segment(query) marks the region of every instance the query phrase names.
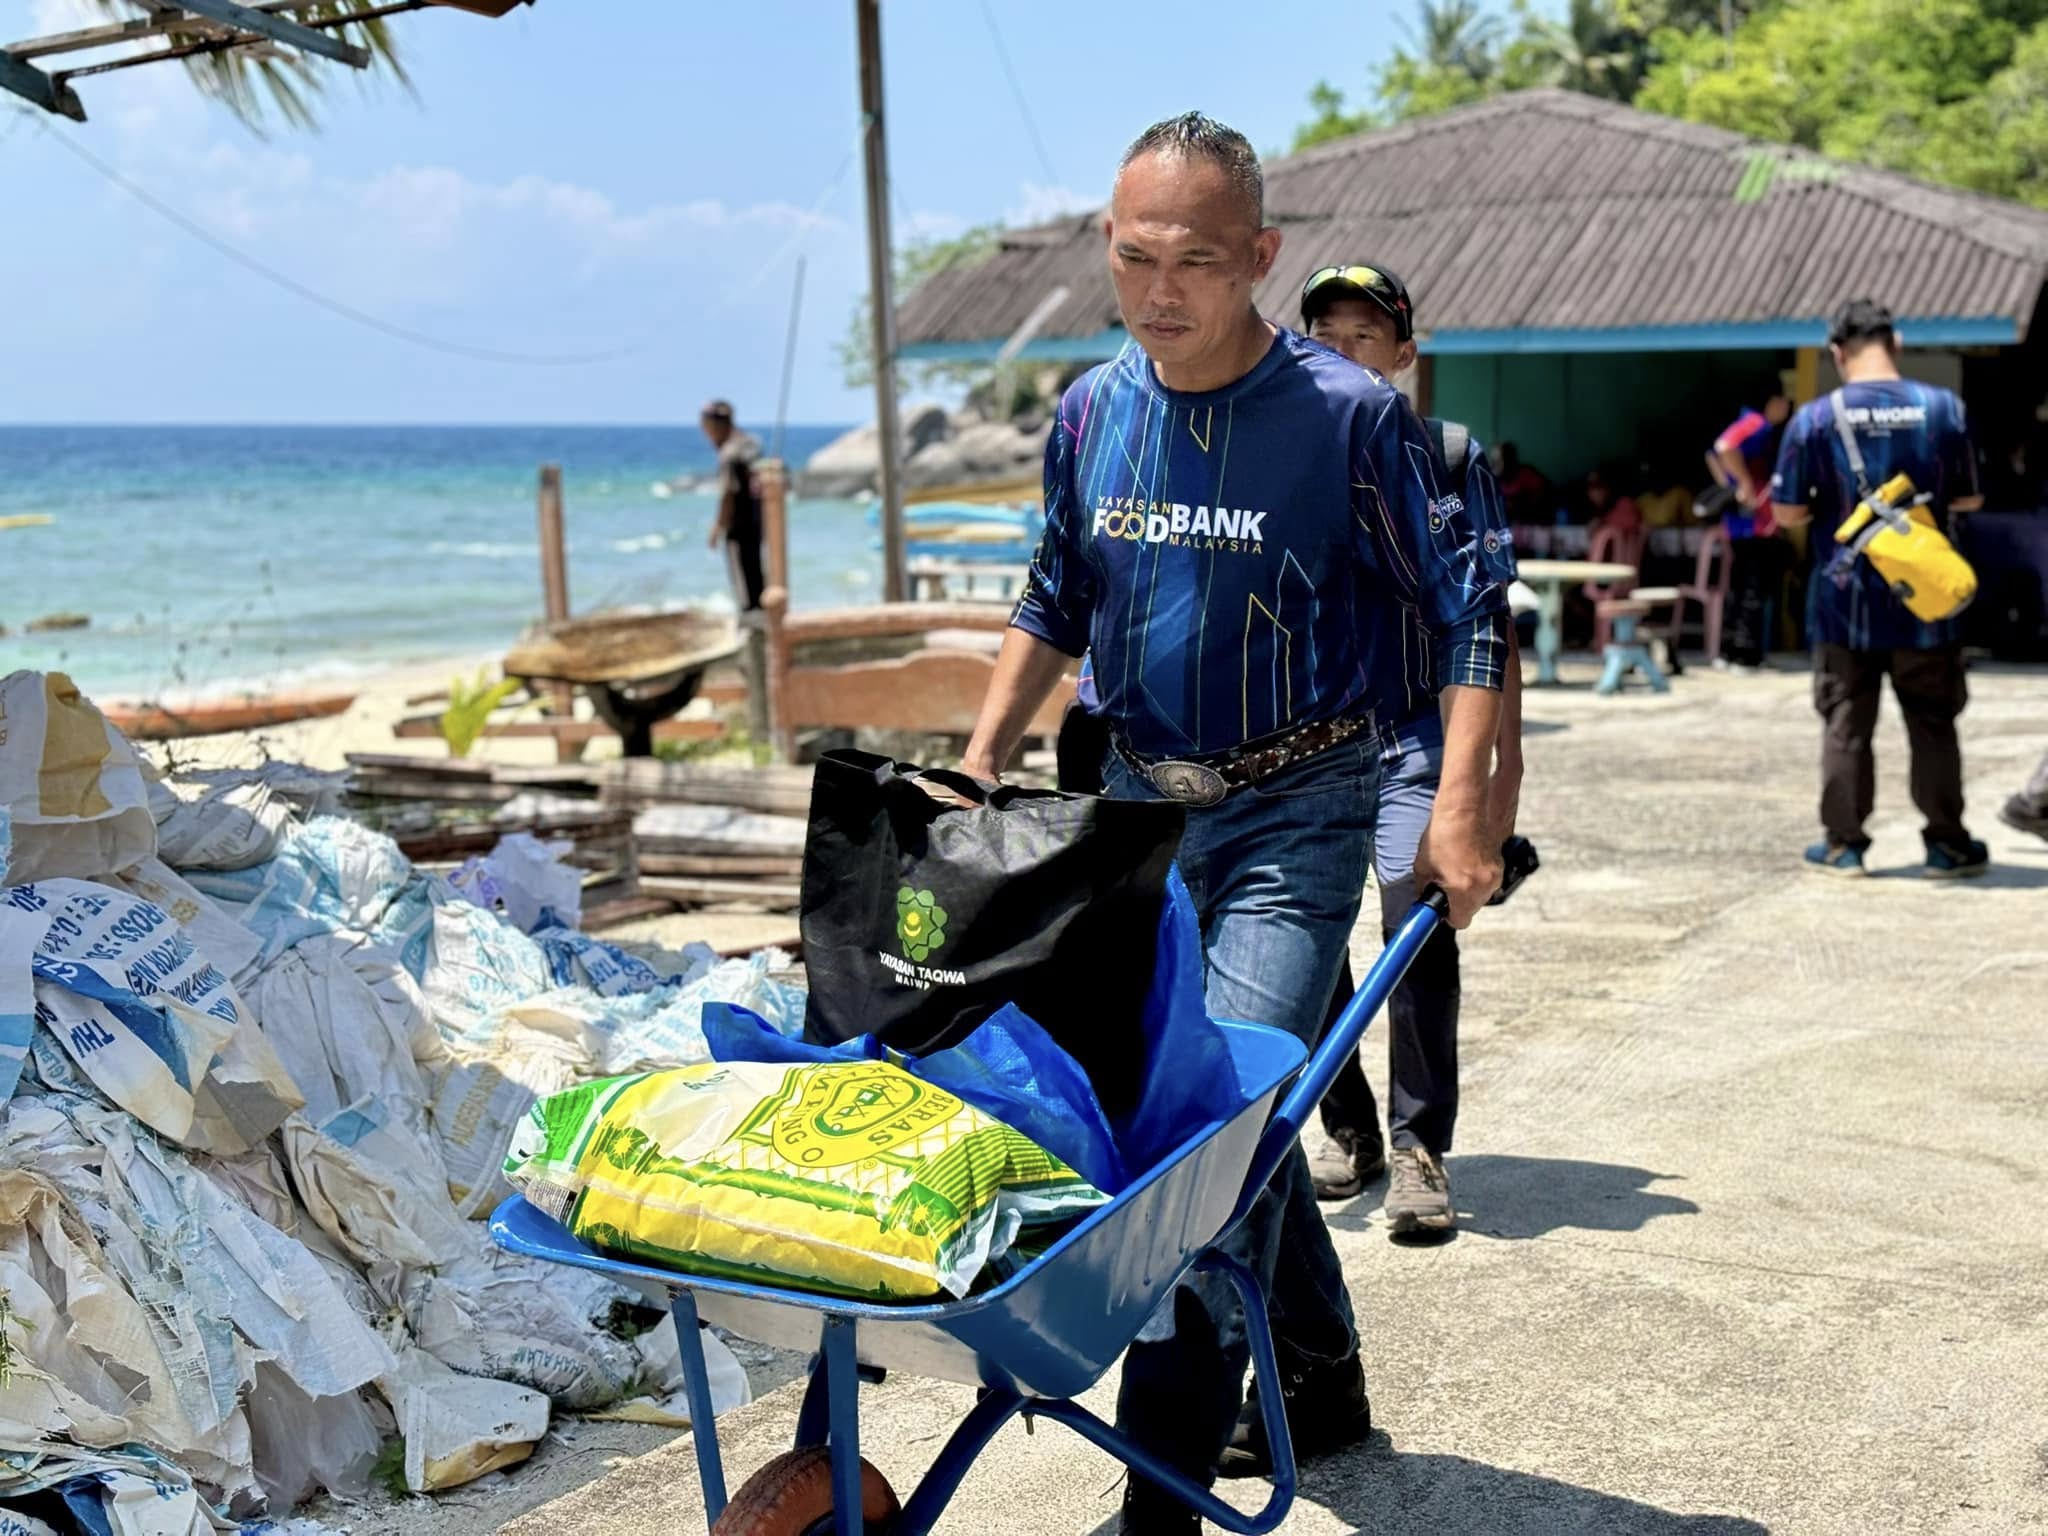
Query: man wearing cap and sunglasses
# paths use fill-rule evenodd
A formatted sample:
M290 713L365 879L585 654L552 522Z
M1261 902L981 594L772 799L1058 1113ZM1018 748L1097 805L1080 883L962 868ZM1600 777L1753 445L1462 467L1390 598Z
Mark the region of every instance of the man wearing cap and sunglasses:
M1447 699L1442 787L1417 859L1417 880L1442 885L1459 928L1498 890L1502 864L1487 806L1509 624L1505 590L1486 575L1476 532L1459 506L1439 498L1437 456L1420 421L1386 382L1260 317L1252 296L1280 250L1281 232L1264 224L1259 157L1242 135L1193 112L1148 128L1125 153L1104 227L1112 282L1132 344L1068 389L1047 447L1046 527L964 762L968 772L992 780L1075 657L1092 656L1091 708L1111 726L1105 785L1111 796L1175 799L1189 808L1179 859L1203 928L1208 1010L1316 1037L1357 916L1381 776L1374 711L1404 708L1401 611L1417 610ZM1349 1298L1298 1146L1227 1244L1267 1285L1285 1271L1287 1415L1304 1455L1359 1442L1371 1427ZM1192 1477L1212 1476L1240 1414L1247 1352L1244 1320L1230 1287L1208 1272L1193 1274L1126 1355L1117 1417L1134 1436ZM1167 1494L1134 1476L1120 1527L1125 1533L1196 1532L1200 1521Z
M1390 1187L1383 1208L1393 1235L1449 1230L1456 1220L1443 1158L1450 1148L1458 1101L1456 1038L1461 988L1456 932L1439 927L1388 1004ZM1404 695L1382 723L1382 775L1373 861L1385 932L1390 936L1417 898L1416 855L1434 803L1443 763L1444 737L1432 651L1418 613L1404 613ZM1302 326L1308 335L1389 381L1412 366L1416 357L1413 304L1403 280L1383 266L1356 264L1321 268L1307 279L1301 295ZM1317 1196L1327 1200L1351 1199L1388 1166L1372 1091L1355 1058L1322 1102L1325 1143L1309 1160ZM1479 444L1461 425L1430 419L1426 424L1447 472L1439 505L1457 497L1480 536L1478 552L1484 577L1504 588L1516 578L1511 540L1497 486ZM1490 814L1496 837L1512 834L1522 769L1520 676L1510 627L1497 769L1491 787ZM1332 1021L1353 990L1348 957L1329 1013Z

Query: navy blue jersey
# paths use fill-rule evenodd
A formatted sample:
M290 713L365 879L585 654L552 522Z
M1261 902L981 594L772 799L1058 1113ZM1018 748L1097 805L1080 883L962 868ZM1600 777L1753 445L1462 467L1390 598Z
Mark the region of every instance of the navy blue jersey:
M1411 610L1430 645L1435 683L1499 688L1506 654L1507 595L1481 533L1457 496L1444 496L1439 462L1428 432L1398 392L1377 375L1285 329L1249 374L1216 391L1188 392L1165 388L1135 343L1068 389L1046 453L1046 530L1013 622L1071 656L1091 652L1094 710L1107 716L1136 751L1159 755L1216 753L1296 726L1371 710L1407 711L1402 628Z
M1811 642L1861 649L1930 649L1953 644L1959 634L1955 620L1924 624L1892 593L1867 560L1842 561L1833 535L1857 505L1861 495L1836 424L1832 395L1805 405L1788 424L1771 484L1771 500L1777 504L1810 509L1814 566L1809 589L1808 618ZM1945 526L1949 504L1978 496L1977 470L1960 398L1946 389L1906 379L1850 383L1841 390L1844 406L1865 466L1865 482L1873 491L1897 474L1907 474L1918 491L1932 495L1932 509Z

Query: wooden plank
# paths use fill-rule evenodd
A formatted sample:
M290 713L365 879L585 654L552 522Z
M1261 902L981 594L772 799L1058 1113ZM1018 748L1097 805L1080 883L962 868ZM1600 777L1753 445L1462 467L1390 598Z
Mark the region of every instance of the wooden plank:
M364 799L393 799L422 800L455 804L501 805L513 798L517 791L513 787L484 782L388 774L357 782L352 792Z
M720 805L767 814L802 816L809 810L813 769L806 767L668 763L653 759L623 759L603 764L598 770L601 797L605 803L638 806L665 803Z
M580 927L583 932L596 933L644 918L671 914L676 908L676 903L669 899L643 894L619 898L592 905L585 905L581 911Z
M570 743L584 743L615 737L616 733L600 720L545 719L486 724L482 735L494 738L533 739L551 738ZM695 742L719 739L727 733L723 720L700 718L676 718L657 723L653 734L657 741ZM439 715L424 715L405 718L393 726L393 735L402 738L440 738Z
M642 877L640 888L644 894L669 899L680 905L751 905L772 911L794 910L800 904L800 890L798 884L694 877Z
M254 10L230 0L176 0L180 7L189 12L306 52L323 56L357 69L367 68L372 58L367 49L302 25L290 17Z
M51 113L66 116L77 122L85 122L86 114L76 94L68 84L57 81L45 72L18 60L5 50L0 50L0 87L21 97Z
M407 776L423 776L490 781L493 776L490 764L461 759L412 755L351 752L344 755L351 767L362 773L395 773Z
M832 667L797 667L788 672L785 720L791 727L869 728L962 735L972 734L996 666L988 656L962 652L925 650L892 660ZM1056 734L1066 705L1074 695L1071 680L1057 688L1029 725L1026 734Z
M686 855L642 851L638 858L643 874L659 876L677 875L714 877L796 879L802 874L802 859L764 856Z
M634 819L634 832L644 850L693 854L730 854L736 856L801 856L808 826L802 818L765 815L725 806L664 804L639 812Z
M991 629L1000 631L1009 627L1010 613L999 606L979 603L907 602L806 610L788 615L782 625L784 639L794 645L825 639L882 637L923 634L935 628Z

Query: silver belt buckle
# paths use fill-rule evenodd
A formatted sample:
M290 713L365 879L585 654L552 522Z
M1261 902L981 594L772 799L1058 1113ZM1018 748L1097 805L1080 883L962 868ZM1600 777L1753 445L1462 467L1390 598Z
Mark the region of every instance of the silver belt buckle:
M1228 783L1219 772L1201 764L1184 761L1170 760L1151 765L1146 772L1155 787L1170 799L1196 807L1206 807L1218 804L1225 798L1229 788Z

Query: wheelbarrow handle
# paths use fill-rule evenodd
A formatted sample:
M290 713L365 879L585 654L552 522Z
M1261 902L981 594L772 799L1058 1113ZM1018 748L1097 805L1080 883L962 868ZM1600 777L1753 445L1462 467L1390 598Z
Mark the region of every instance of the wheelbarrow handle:
M1258 1194L1271 1180L1296 1138L1356 1049L1373 1017L1378 1013L1440 923L1448 918L1448 897L1434 885L1424 891L1355 990L1353 996L1326 1033L1288 1089L1263 1134L1252 1161L1251 1170L1226 1231L1247 1215ZM1513 894L1541 865L1535 847L1519 835L1503 844L1503 883L1491 904L1499 904Z

